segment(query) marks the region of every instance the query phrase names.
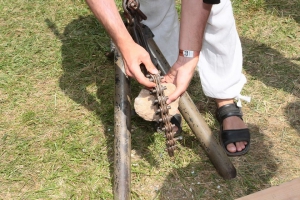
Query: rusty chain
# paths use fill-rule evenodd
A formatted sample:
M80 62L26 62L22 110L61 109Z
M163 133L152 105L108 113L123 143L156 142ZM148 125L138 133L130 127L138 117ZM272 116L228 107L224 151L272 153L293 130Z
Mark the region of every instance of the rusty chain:
M174 156L174 151L176 148L176 140L180 139L178 138L174 138L175 133L177 132L173 132L173 128L175 125L170 123L171 117L169 114L169 109L171 108L166 102L168 98L168 97L165 96L164 92L167 88L168 87L162 85L161 82L162 76L160 76L160 71L159 74L147 74L146 77L152 82L156 83L156 84L155 88L150 89L150 94L155 95L157 100L153 101L157 108L156 113L158 115L160 115L160 119L157 121L161 124L158 126L162 128L160 129L165 132L166 144L166 150L171 158Z

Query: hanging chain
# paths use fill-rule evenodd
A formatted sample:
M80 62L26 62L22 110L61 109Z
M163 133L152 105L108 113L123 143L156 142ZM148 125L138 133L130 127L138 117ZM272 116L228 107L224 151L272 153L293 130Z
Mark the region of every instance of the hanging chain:
M175 125L170 123L171 117L169 114L169 109L171 108L166 102L168 98L164 94L164 90L168 89L167 88L167 87L162 85L161 82L162 76L160 76L160 72L157 74L147 74L146 77L152 82L156 83L156 84L155 88L150 89L150 94L155 95L156 97L156 101L155 99L154 103L157 107L156 114L160 115L160 119L157 121L161 124L158 126L162 128L160 129L165 132L166 142L166 150L171 158L172 157L174 156L174 151L176 148L176 140L180 139L180 137L178 138L174 138L175 133L177 132L173 132L173 128Z

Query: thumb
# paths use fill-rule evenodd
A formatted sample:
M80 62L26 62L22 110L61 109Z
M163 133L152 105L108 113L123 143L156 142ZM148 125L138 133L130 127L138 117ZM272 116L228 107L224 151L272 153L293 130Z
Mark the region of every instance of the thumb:
M147 87L151 88L156 86L156 84L155 83L150 81L149 79L145 77L143 73L141 71L137 71L135 74L135 79L141 84Z
M147 59L143 60L143 64L144 64L148 72L152 74L157 74L158 72L157 68L156 68L149 57Z
M172 94L168 96L168 100L165 102L168 104L172 103L173 101L177 100L184 91L185 90L183 90L180 88L176 88L176 89Z

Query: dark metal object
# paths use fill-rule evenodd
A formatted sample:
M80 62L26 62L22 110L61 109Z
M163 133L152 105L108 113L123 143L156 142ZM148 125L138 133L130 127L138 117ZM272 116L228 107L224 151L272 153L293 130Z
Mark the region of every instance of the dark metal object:
M130 80L126 76L124 72L124 64L120 56L116 50L115 52L116 56L115 74L115 85L114 120L114 132L115 136L114 141L114 200L130 200L131 173L131 132L130 134L131 126L131 114L130 91Z
M124 11L124 14L127 20L127 24L131 26L133 26L136 21L135 21L134 17L138 16L139 18L139 23L142 20L146 20L147 18L145 14L138 8L140 7L139 0L123 0L122 6Z

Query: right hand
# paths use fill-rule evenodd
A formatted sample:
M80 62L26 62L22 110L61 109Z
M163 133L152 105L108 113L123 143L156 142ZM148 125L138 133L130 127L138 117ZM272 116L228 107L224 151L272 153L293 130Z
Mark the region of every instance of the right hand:
M142 47L134 42L125 45L126 47L120 50L123 57L124 64L125 68L125 73L129 76L134 78L141 84L147 87L152 88L150 87L155 87L155 83L149 81L149 79L145 77L141 70L140 65L140 64L144 64L148 72L152 74L156 74L159 72L158 71L151 61L150 56L146 50Z
M187 58L180 56L179 56L177 60L172 67L164 77L165 78L161 81L163 82L172 83L176 85L176 90L171 94L170 94L166 103L169 104L177 99L181 95L186 91L192 78L197 64L199 59L199 57L193 58Z

